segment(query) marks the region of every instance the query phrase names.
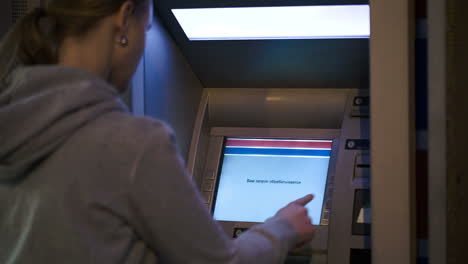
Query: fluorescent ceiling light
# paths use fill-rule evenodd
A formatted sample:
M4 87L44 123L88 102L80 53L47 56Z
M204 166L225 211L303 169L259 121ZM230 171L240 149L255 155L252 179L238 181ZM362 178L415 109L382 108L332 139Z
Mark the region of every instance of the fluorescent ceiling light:
M173 13L190 40L244 40L279 39L330 39L353 38L368 38L370 34L370 14L369 5L341 5L339 6L304 6L270 7L216 8L172 9Z

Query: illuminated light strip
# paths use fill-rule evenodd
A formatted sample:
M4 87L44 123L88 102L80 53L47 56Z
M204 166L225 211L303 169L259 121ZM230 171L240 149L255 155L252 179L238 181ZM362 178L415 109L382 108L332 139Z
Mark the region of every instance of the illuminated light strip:
M238 148L255 149L289 149L306 150L331 150L331 148L305 148L287 147L259 147L241 146L226 146L226 148Z
M226 140L230 141L230 140L249 141L282 141L301 142L332 142L332 140L321 140L323 139L317 140L313 140L295 139L280 139L262 138L229 138Z
M226 147L252 147L287 148L296 148L317 149L331 149L332 147L333 141L305 141L283 140L248 140L228 139L226 142Z
M294 149L282 149L270 148L266 149L252 148L226 148L224 154L244 154L263 155L292 156L331 156L331 150L312 150L308 149L304 150Z
M309 156L291 155L267 155L249 154L225 154L223 155L230 156L241 156L258 157L282 157L299 158L319 158L328 159L331 157L329 156Z
M293 6L271 7L253 7L217 8L172 9L173 14L190 40L256 40L279 39L336 39L359 38L370 38L370 12L369 5L322 5L320 6Z

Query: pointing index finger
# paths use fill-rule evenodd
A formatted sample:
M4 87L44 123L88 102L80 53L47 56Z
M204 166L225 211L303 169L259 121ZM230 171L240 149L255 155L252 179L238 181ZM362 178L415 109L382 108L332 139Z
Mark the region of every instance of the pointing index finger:
M293 203L294 203L304 206L310 202L315 197L311 194L310 194L308 195L307 195L294 201Z

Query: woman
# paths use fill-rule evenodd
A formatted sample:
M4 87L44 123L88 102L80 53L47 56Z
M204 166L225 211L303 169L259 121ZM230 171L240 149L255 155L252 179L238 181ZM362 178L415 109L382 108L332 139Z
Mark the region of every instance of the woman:
M117 95L126 89L144 50L146 32L151 25L153 7L150 0L52 0L46 8L36 10L22 19L2 42L0 53L0 206L0 263L250 263L281 263L289 250L310 240L314 231L304 206L313 196L307 196L291 203L266 222L253 228L235 240L228 238L213 220L188 176L174 146L171 130L161 122L147 118L131 117Z

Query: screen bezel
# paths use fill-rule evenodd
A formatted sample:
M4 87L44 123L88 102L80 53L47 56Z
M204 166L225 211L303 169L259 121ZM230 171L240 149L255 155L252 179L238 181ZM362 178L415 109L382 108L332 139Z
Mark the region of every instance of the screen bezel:
M216 196L217 196L226 145L226 140L229 138L247 138L270 139L285 139L308 140L332 140L332 147L326 182L324 198L322 202L322 207L319 226L328 226L329 218L331 207L326 205L326 203L331 201L332 190L333 188L334 175L338 153L339 140L340 136L340 130L336 129L303 129L261 128L213 128L211 132L211 136L222 136L223 138L221 142L222 146L218 146L217 148L219 152L215 174L215 185L211 197L211 202L210 211L213 216L216 203ZM224 221L217 220L218 222L233 223L237 226L251 226L260 223L258 222L246 222ZM327 213L327 217L323 216Z

